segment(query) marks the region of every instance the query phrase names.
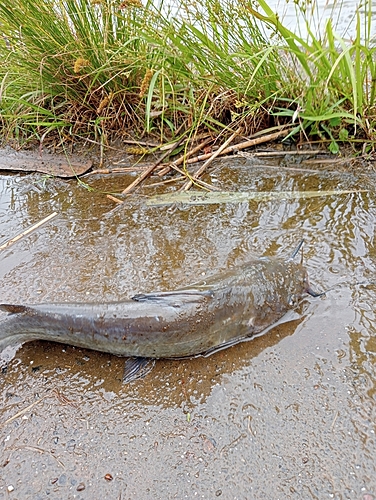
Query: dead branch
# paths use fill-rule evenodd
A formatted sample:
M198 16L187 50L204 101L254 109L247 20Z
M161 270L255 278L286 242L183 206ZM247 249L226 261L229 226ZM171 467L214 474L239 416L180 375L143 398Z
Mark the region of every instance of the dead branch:
M225 150L228 146L235 138L237 136L241 133L241 127L239 127L222 145L218 150L211 154L207 161L201 166L198 170L184 185L180 190L182 191L186 191L193 185L194 181L198 179L202 174L210 163Z
M126 188L122 191L122 195L124 195L128 194L146 178L150 175L157 166L167 157L171 154L171 150L168 150L153 164L149 167L139 176ZM180 139L175 145L175 147L178 147L185 140L185 136L184 136L180 138Z

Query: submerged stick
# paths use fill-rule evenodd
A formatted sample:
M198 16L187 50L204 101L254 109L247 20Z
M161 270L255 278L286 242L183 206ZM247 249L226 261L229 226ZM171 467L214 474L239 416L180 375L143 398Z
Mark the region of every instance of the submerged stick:
M123 200L121 200L109 194L107 194L107 198L115 202L115 203L122 204L123 202Z
M14 237L9 240L0 246L0 250L2 250L8 247L28 234L29 234L38 228L45 223L53 218L57 215L57 212L54 212L42 220L30 227L26 230Z
M21 410L15 414L4 422L0 424L0 427L4 427L11 422L21 416L25 413L44 400L47 396L48 395L44 395L44 396L37 400L32 403L25 408Z

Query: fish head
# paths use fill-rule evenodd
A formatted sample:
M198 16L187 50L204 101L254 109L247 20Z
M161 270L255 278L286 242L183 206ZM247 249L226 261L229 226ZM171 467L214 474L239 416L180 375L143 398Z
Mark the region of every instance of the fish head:
M307 270L301 265L295 264L290 271L291 273L289 277L288 285L286 290L288 294L287 297L287 304L289 308L293 308L297 306L305 294L309 285L309 279Z
M298 305L301 299L307 294L311 295L313 297L319 297L325 294L325 292L319 293L313 290L311 286L309 278L307 269L303 265L299 264L295 264L290 270L290 283L288 299L288 305L292 308Z
M245 292L243 319L242 323L248 328L248 334L254 334L260 332L274 324L282 318L288 311L296 308L306 294L308 290L311 290L307 270L302 264L291 261L273 260L260 260L247 270L247 278L252 278L247 283L242 280L241 284Z

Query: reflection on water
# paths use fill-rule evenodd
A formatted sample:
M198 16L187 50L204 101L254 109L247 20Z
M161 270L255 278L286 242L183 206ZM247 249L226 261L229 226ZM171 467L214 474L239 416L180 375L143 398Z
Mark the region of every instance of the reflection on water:
M145 186L131 198L124 209L106 218L112 206L104 192L120 192L133 178L116 177L90 180L95 192L88 192L73 181L42 180L36 176L0 176L0 244L55 210L60 215L0 254L0 294L2 301L20 303L48 301L107 301L127 298L137 292L177 288L236 265L256 255L288 256L303 236L305 240L304 259L314 288L329 291L322 299L307 298L300 307L301 319L275 328L265 336L203 358L178 361L161 360L146 379L127 386L121 385L122 360L113 356L46 342L33 342L20 349L1 378L0 432L8 480L0 479L0 490L17 485L19 498L43 498L48 490L53 498L68 498L68 492L84 483L89 499L96 495L111 498L149 498L157 483L160 498L213 497L212 492L224 498L362 498L367 494L376 495L375 444L376 386L375 265L376 177L374 173L330 172L313 173L254 168L244 160L220 161L212 171L222 189L261 190L369 189L368 192L305 200L255 202L208 206L146 207L142 197L155 192ZM108 472L117 477L111 483L103 479ZM22 478L33 477L28 486ZM35 472L40 462L44 468Z
M356 36L356 17L358 11L362 20L369 8L372 13L372 20L375 21L376 4L375 0L369 2L365 2L349 0L336 0L332 1L324 0L319 0L295 2L286 0L271 0L267 2L271 9L278 14L283 24L288 28L306 40L308 35L307 22L310 29L317 39L324 35L326 22L331 18L333 27L336 33L349 40ZM361 23L361 34L364 38L368 29L367 23ZM370 33L375 34L374 26ZM305 13L304 17L301 12Z

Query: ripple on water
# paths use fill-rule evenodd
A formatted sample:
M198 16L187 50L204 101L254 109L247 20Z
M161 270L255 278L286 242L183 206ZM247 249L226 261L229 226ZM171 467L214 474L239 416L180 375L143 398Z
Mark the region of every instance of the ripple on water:
M121 382L123 361L117 357L48 342L34 342L22 347L3 372L0 384L1 411L0 438L5 473L0 479L0 492L12 484L19 498L35 498L48 490L51 498L67 498L79 486L88 497L139 498L174 498L212 497L212 491L224 498L361 498L365 495L376 495L375 442L376 395L375 290L375 177L358 177L353 173L301 173L252 168L246 161L219 162L214 176L223 189L321 190L370 188L370 192L304 200L259 202L166 209L145 207L135 195L129 205L109 219L104 216L112 207L102 192L116 189L116 179L93 181L103 191L90 193L71 181L46 190L28 192L25 186L36 179L25 176L0 176L0 243L57 209L59 217L1 253L0 296L8 302L121 300L141 291L176 288L236 265L255 255L288 256L301 238L305 237L304 260L315 288L329 291L322 299L307 298L302 305L302 318L275 328L266 335L207 357L178 361L160 360L146 379L124 386ZM151 193L145 186L140 194Z

